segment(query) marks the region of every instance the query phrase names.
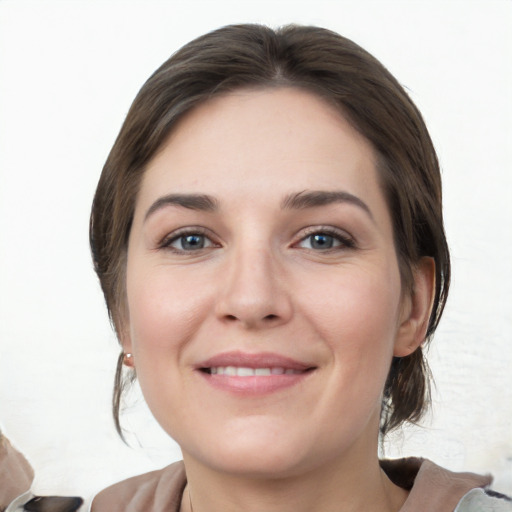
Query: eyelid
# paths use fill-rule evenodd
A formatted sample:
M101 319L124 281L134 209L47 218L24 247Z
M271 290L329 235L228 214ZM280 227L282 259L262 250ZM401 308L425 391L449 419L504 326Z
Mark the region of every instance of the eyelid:
M333 237L340 242L340 246L315 252L324 252L356 248L356 242L353 236L346 231L332 226L320 225L305 227L297 234L291 245L295 247L309 237L315 234L325 234ZM221 244L216 240L217 237L209 229L199 226L186 226L175 230L165 235L157 244L157 249L167 249L182 254L188 252L195 252L197 251L186 251L175 248L170 245L182 237L190 235L200 235L205 237L210 241L212 245L203 249L208 249L215 247L220 247ZM203 250L198 248L197 252Z
M331 226L317 225L315 226L310 226L300 231L292 245L296 246L314 234L325 234L333 237L341 243L341 246L336 247L322 251L315 251L318 252L324 252L346 249L353 249L357 247L354 237L344 230Z
M165 235L157 245L157 249L166 249L171 250L177 253L194 252L198 252L202 249L195 251L186 251L174 248L171 244L182 237L192 235L200 235L206 237L211 242L212 246L203 248L204 249L209 249L212 247L220 247L219 243L215 241L215 236L210 230L200 226L188 226L186 227L179 228Z

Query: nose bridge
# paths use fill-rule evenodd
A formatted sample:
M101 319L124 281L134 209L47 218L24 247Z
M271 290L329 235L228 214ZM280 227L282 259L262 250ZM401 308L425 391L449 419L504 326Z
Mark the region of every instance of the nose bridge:
M291 306L284 282L284 277L281 266L271 244L255 237L250 239L241 240L230 252L226 267L226 274L223 282L221 295L219 299L219 312L222 317L231 321L236 320L250 327L279 323L287 320L291 313Z

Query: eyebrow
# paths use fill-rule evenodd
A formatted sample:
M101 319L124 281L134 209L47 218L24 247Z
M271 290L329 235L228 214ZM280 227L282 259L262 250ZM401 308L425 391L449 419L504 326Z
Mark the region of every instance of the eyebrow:
M286 196L281 203L281 209L296 209L300 210L328 205L335 203L348 203L357 206L367 213L372 220L374 220L371 210L366 203L356 196L345 191L301 191ZM170 205L177 206L197 211L214 212L218 210L218 202L214 197L203 194L169 194L158 199L150 206L145 215L144 221L158 210Z
M144 220L146 219L158 210L170 205L177 206L193 210L209 212L217 211L218 207L218 203L216 199L208 195L200 194L171 194L158 198L146 212Z
M345 191L318 191L303 191L286 196L280 205L284 209L305 209L318 207L328 205L335 203L348 203L358 207L368 214L371 219L374 220L373 214L367 204L358 197Z

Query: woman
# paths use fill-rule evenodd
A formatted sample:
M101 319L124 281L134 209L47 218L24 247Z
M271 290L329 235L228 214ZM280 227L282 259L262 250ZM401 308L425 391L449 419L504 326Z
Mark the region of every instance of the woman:
M147 403L164 430L180 444L184 462L118 484L97 495L91 510L215 511L242 510L316 511L357 510L386 512L472 510L478 500L510 511L509 501L484 494L491 478L468 474L454 475L424 460L380 461L377 456L379 437L407 421L419 421L428 401L428 374L421 348L433 335L446 301L450 277L449 255L443 228L440 177L436 155L421 115L398 83L380 63L355 44L323 28L290 26L276 31L257 25L228 26L190 42L157 70L138 94L106 163L97 190L91 216L91 249L109 311L122 347L113 399L118 431L123 365L135 370Z

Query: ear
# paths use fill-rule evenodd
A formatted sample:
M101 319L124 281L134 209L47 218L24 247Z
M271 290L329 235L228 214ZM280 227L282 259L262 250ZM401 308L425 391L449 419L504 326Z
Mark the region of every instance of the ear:
M435 289L435 263L432 257L423 257L413 269L413 289L403 297L400 323L394 348L394 356L399 357L404 357L409 355L415 351L424 341L428 325L433 304Z

